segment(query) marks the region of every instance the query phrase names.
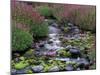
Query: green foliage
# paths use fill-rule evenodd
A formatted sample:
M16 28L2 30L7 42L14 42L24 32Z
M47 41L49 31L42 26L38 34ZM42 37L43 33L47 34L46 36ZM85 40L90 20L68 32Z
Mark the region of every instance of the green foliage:
M93 51L94 54L92 56L91 54L92 51L91 50L92 48L95 52L95 45L94 47L95 41L95 36L89 33L85 34L85 37L81 37L81 39L71 39L65 40L67 39L64 40L63 38L62 42L65 46L68 45L74 46L79 48L83 54L85 50L89 50L88 51L90 50L91 52L90 51L90 56L96 57L95 56L95 53Z
M23 31L19 29L14 29L12 33L12 50L15 51L22 51L31 46L33 39L31 35L27 32Z
M67 51L63 49L58 51L58 55L56 56L65 57L70 57L71 56L70 52Z
M39 6L41 7L37 7L37 10L42 16L49 17L52 15L52 12L49 6Z
M25 61L21 61L18 63L16 63L14 67L16 68L14 69L22 69L28 66L29 64Z
M25 59L23 56L19 58L20 60L24 61Z
M33 37L44 37L48 35L48 27L47 23L42 23L44 24L35 24L31 25L31 33L33 33Z
M27 72L28 74L32 74L33 73L32 70L28 70Z

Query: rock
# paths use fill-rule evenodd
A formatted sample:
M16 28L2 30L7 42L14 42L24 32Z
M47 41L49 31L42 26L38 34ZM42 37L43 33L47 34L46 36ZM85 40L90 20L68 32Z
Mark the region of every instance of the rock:
M41 72L42 71L44 67L41 65L37 66L32 67L32 71L35 72Z
M39 56L41 55L40 51L36 51L35 50L34 55L38 57Z
M31 70L31 67L29 66L25 68L20 70L16 70L16 74L27 74L28 71Z
M48 44L52 44L53 42L51 39L49 42L48 40Z
M27 71L23 69L22 70L18 70L17 69L16 74L26 74L27 72Z
M81 38L79 34L75 34L77 35L74 35L74 39L80 39Z
M49 71L51 72L55 72L59 71L59 67L57 66L52 67Z
M39 46L40 48L45 46L43 45L45 44L40 44Z
M56 56L56 51L52 50L45 52L44 55L49 56Z
M80 68L84 68L89 66L90 63L84 58L79 58L81 59L78 59L77 63Z
M57 58L54 60L66 61L66 62L70 61L70 58Z
M18 53L14 53L15 58L16 57L19 57L21 55Z
M69 50L71 54L78 54L79 55L80 54L80 50L79 50L75 48L72 48Z
M18 57L14 59L16 61L14 62L19 62L20 60Z
M74 28L74 33L79 33L80 31L77 27L75 30Z
M68 23L68 26L73 27L71 26L75 26L71 23Z
M56 24L58 23L52 23L51 25L55 27L59 26Z
M66 46L67 50L68 49L74 48L70 45Z
M16 70L14 69L11 70L11 75L16 75Z
M50 44L45 44L45 48L48 50L56 50L60 48L61 47L53 44L52 45Z
M65 70L69 71L73 71L74 70L73 66L69 64L69 66L68 64L65 68Z
M78 68L75 70L79 71L82 69Z
M59 33L60 31L61 30L53 26L49 26L49 32L50 34L55 33Z

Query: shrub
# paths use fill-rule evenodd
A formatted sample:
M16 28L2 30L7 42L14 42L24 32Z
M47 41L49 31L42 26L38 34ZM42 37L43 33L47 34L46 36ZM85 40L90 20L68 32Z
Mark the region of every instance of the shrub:
M82 29L85 30L89 30L95 32L96 25L95 27L96 21L96 12L94 11L96 11L94 6L79 6L81 7L71 13L72 14L69 18L71 22L75 23L77 25Z
M43 37L48 35L48 25L45 23L38 25L36 24L32 25L31 28L31 32L33 33L33 37L37 38L36 37L38 38L39 37Z
M96 12L95 7L96 6L92 6L86 5L88 6L84 5L86 6L82 5L74 5L68 4L66 5L58 5L54 6L52 12L53 10L53 15L55 16L59 23L61 23L61 25L67 25L68 22L71 22L77 25L82 29L87 30L95 31L96 17L95 12L96 14L95 10Z
M27 5L27 4L23 2L19 2L15 1L14 4L12 1L12 19L13 19L19 23L23 24L24 25L28 25L25 27L29 27L30 30L29 30L32 35L33 33L33 36L38 37L42 36L46 36L48 32L48 27L45 23L44 25L44 17L42 16L37 12L36 11L32 6L33 5Z
M15 51L22 51L31 46L33 39L31 35L27 32L23 31L19 29L14 29L12 33L12 50Z
M49 6L39 6L41 7L37 7L37 11L43 16L48 17L52 16L52 12Z

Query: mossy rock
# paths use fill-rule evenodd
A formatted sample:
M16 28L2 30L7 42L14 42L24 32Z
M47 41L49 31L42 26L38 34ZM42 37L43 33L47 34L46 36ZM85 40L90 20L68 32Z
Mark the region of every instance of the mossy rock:
M29 58L34 58L34 49L31 49L27 51L24 55L24 57Z
M68 32L68 28L66 27L64 27L64 32Z
M63 49L58 51L58 55L56 56L60 57L58 56L65 57L70 57L71 56L70 52Z

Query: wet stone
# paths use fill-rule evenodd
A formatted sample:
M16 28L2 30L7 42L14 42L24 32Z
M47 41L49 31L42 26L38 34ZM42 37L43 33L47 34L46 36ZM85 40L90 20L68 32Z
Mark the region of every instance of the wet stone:
M41 65L37 66L32 67L32 71L35 72L41 72L42 71L44 67Z
M70 52L75 54L79 54L81 52L78 50L73 48L69 50L71 51Z
M53 23L51 24L53 27L57 27L58 26L57 23Z
M23 69L22 70L18 70L17 69L16 74L26 74L27 72L27 71Z
M57 66L52 67L49 71L51 72L55 72L59 71L59 67Z
M82 69L78 68L75 70L79 71Z
M86 67L87 69L90 63L84 58L80 58L77 62L77 64L78 64L80 68L85 68Z
M71 65L67 65L65 68L65 70L69 71L73 71L74 69L75 68Z
M44 47L44 44L40 44L39 47Z

